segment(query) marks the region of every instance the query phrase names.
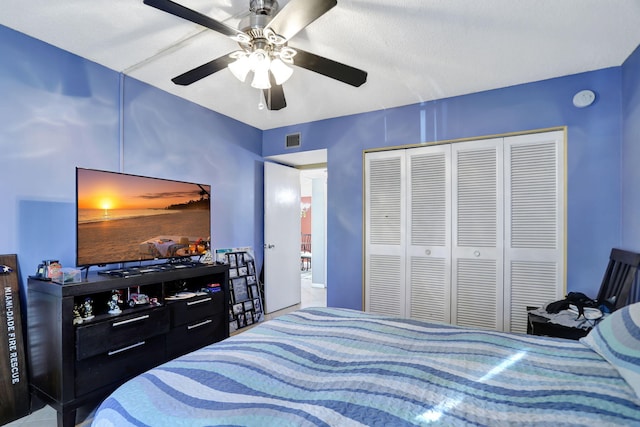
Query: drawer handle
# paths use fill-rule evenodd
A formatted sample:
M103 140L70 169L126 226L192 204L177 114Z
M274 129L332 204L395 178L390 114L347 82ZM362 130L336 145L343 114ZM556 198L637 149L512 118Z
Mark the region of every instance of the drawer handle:
M189 306L202 303L205 302L210 301L213 299L210 297L202 299L199 299L201 300L187 302L187 306Z
M115 327L126 324L139 321L144 320L149 318L149 315L145 315L134 318L133 318L118 322L114 322L111 327Z
M108 356L111 356L140 346L145 345L145 341L142 341L135 344L116 350L110 351L108 352Z
M212 320L210 319L208 320L206 320L197 324L187 326L187 330L189 330L197 328L203 326L212 322Z

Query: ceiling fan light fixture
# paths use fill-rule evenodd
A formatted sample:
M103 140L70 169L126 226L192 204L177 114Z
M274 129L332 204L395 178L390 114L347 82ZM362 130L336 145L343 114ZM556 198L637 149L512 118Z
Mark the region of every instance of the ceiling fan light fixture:
M280 48L279 53L280 58L285 62L291 64L293 63L293 59L297 52L296 50L287 46Z
M251 69L255 71L257 69L266 67L268 70L270 62L270 57L267 51L261 48L259 48L250 53L249 57Z
M269 43L276 45L284 45L287 41L285 38L275 33L271 28L268 27L264 29L264 34L265 38L269 41Z
M228 65L229 69L236 78L242 82L245 81L248 74L251 70L251 66L249 58L246 54L241 53L241 54L236 55L236 60Z
M254 77L251 86L260 89L269 89L271 86L269 75L270 65L271 67L271 61L267 52L261 49L255 51L250 55L250 59L254 73Z
M293 69L287 65L279 58L274 58L271 62L270 66L270 70L274 77L276 84L281 85L289 79L293 73Z
M253 80L251 86L258 89L267 89L272 88L269 79L269 72L268 68L266 69L262 68L260 69L256 69Z
M269 68L271 68L271 61L265 51L264 53L256 55L256 51L251 54L252 58L252 61L254 65L253 70L253 81L251 82L251 86L260 89L268 89L271 87L271 83L269 80Z
M244 33L238 33L238 34L231 36L230 37L230 38L238 43L243 44L247 44L251 42L251 37L248 35Z

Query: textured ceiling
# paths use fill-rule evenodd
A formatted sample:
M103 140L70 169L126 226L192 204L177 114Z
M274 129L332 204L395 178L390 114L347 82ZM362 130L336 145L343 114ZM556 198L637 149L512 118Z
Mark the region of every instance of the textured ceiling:
M338 0L338 5L291 39L290 45L368 71L368 82L356 88L295 66L294 75L283 86L288 106L279 112L257 109L261 92L235 79L228 70L223 70L186 87L173 85L170 78L237 49L237 44L225 36L145 5L139 0L2 0L1 24L258 128L263 129L394 107L621 65L640 43L640 0ZM235 27L248 10L250 0L175 0L181 4Z

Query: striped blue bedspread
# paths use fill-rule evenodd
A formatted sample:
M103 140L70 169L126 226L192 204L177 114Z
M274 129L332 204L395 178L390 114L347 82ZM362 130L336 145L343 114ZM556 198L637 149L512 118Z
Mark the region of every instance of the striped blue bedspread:
M301 310L278 318L216 344L208 346L155 368L125 383L101 404L96 412L93 425L97 427L120 426L313 426L504 425L640 425L640 401L611 365L583 344L575 341L465 329L453 326L380 316L344 309L317 308Z

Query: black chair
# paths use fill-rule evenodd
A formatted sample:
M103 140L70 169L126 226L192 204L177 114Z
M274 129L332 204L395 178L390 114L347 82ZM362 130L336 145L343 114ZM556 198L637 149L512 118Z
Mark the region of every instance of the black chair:
M607 301L613 305L613 309L616 310L628 304L637 301L629 301L630 292L635 279L636 273L640 265L640 254L624 250L614 248L611 252L608 265L596 300L600 303Z
M640 254L624 250L613 248L610 253L609 260L597 297L599 303L606 301L611 304L610 308L614 311L628 304L636 302L635 295L630 296L638 269L640 265ZM577 339L586 335L590 329L581 329L550 323L547 318L528 312L527 334L550 336L562 338ZM535 310L537 307L527 307L527 311Z

